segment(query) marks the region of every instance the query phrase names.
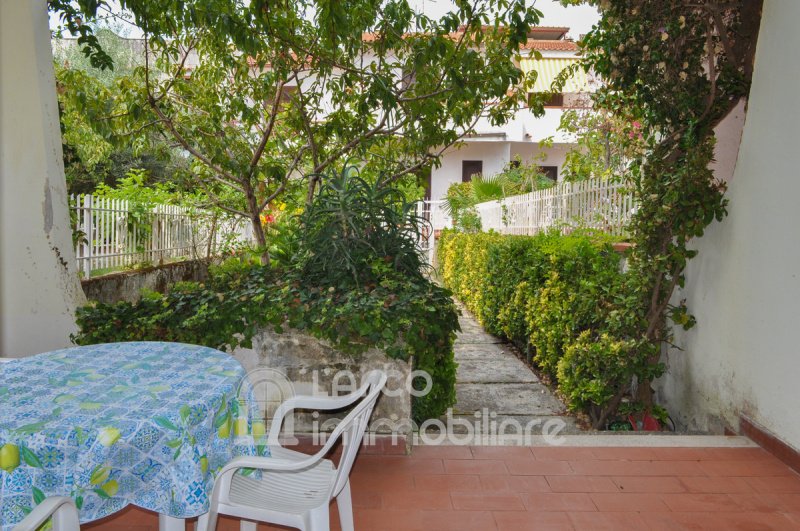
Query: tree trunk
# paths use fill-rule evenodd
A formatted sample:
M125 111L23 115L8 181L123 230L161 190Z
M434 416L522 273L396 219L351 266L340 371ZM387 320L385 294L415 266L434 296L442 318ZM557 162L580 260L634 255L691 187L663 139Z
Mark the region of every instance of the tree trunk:
M261 265L269 265L270 261L270 257L263 227L260 217L261 212L258 200L252 187L249 184L244 187L247 202L248 210L253 228L253 231L256 242L261 251Z

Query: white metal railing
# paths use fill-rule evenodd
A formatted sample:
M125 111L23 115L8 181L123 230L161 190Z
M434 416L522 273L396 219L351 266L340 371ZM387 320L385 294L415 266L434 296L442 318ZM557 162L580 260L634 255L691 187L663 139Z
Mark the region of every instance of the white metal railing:
M434 264L435 244L435 239L437 232L453 226L452 219L446 208L446 201L442 200L425 200L416 202L417 215L421 216L426 221L421 228L421 237L418 243L420 251L428 255L427 259L430 264Z
M623 185L599 179L570 183L563 183L547 189L478 204L476 207L481 220L482 231L494 230L501 233L512 234L532 235L552 227L559 227L563 230L578 226L599 229L612 234L621 235L632 213L634 205L632 195L626 191Z
M78 270L88 279L94 271L102 269L114 269L138 263L158 263L183 258L198 258L217 255L233 243L249 241L249 224L240 219L176 205L165 205L145 206L124 200L88 195L71 195L70 208L74 213L72 218Z

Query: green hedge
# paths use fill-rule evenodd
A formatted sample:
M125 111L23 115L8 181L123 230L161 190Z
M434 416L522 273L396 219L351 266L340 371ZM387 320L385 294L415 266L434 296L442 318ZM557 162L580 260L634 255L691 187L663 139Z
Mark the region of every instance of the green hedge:
M405 360L413 359L414 368L427 371L434 381L430 394L414 399L413 414L417 422L442 415L455 401L455 365L453 347L458 324L457 311L448 291L420 277L412 278L398 273L386 272L378 282L358 289L311 285L297 272L232 262L224 267L214 270L208 283L178 283L166 294L149 292L137 303L96 304L77 309L77 321L80 331L72 340L78 344L147 340L186 342L226 350L239 346L249 347L254 334L263 326L272 326L279 332L286 326L302 330L329 342L342 351L356 355L372 347L384 349L390 357ZM413 385L421 389L426 383L421 379Z
M540 369L553 378L573 409L584 409L595 419L608 408L618 407L610 400L636 376L659 374L661 367L650 370L644 360L653 353L652 347L633 340L629 332L639 317L623 311L621 301L630 296L620 266L620 255L613 250L610 236L581 230L564 236L556 232L542 233L535 236L509 236L492 233L470 234L445 231L437 250L442 280L476 317L488 332L508 339L532 353L532 359Z

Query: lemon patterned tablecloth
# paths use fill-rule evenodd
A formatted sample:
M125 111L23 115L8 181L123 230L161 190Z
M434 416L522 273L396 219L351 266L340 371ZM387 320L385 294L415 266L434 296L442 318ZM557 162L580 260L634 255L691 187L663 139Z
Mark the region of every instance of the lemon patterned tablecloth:
M240 455L268 454L265 444L263 421L244 378L244 369L232 356L209 348L175 343L137 342L97 345L60 350L0 364L0 530L8 530L46 496L70 495L79 507L81 523L102 518L131 504L177 518L189 518L206 512L215 474L231 458Z

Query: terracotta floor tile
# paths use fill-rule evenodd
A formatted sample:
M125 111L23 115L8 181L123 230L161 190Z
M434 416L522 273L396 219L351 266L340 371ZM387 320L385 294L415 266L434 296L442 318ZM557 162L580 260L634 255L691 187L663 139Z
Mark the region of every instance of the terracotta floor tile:
M726 448L704 448L704 453L703 460L721 460L725 461L736 460L777 460L770 453L759 447L731 448Z
M469 446L440 446L436 445L426 446L413 446L411 454L413 459L422 458L451 459L472 459L473 455Z
M400 489L411 490L415 488L414 474L404 474L382 475L375 473L370 474L352 474L350 480L352 490L368 490L378 492L382 492L386 490L396 490Z
M652 511L666 511L670 509L662 500L660 494L654 493L593 493L590 496L598 511L603 512L629 512Z
M755 493L751 494L732 494L728 495L742 510L766 512L800 512L800 494L796 493L774 493L764 494Z
M426 530L437 531L491 531L496 529L496 525L492 513L486 510L472 510L468 511L420 511L420 519Z
M632 477L614 477L613 481L621 492L630 493L667 493L686 492L687 490L682 482L675 477L661 476L634 476Z
M688 492L707 493L720 493L724 494L737 493L750 493L754 491L749 482L752 478L726 477L708 477L696 476L694 477L682 477L678 478L685 487Z
M398 509L434 510L452 510L452 505L449 491L437 492L427 492L419 491L415 492L401 491L382 492L383 508Z
M721 512L739 511L743 510L742 506L734 501L730 495L724 494L688 493L671 493L667 494L662 494L662 500L669 506L670 510L677 512Z
M654 448L607 447L609 448L593 448L592 452L597 460L608 460L647 461L654 460L657 455Z
M746 478L746 482L751 486L754 491L764 493L775 493L779 492L800 493L800 476L792 476L763 477L751 478ZM730 478L734 480L739 478Z
M519 495L514 493L500 494L492 494L484 492L451 492L450 495L454 509L472 511L479 510L502 511L513 510L526 510Z
M385 475L392 473L435 474L440 474L444 472L443 463L442 459L413 458L410 456L369 456L359 457L359 461L356 464L359 473L369 474L370 473Z
M538 512L555 511L596 511L597 509L589 494L581 493L528 493L521 495L526 507L530 511Z
M718 513L676 512L662 513L653 512L640 514L648 529L654 531L681 531L685 530L722 531L736 530L747 531L796 531L797 527L784 515L778 514L740 512L732 514Z
M422 512L406 509L368 509L357 511L354 513L355 528L360 530L369 531L420 531L427 528L422 519Z
M352 489L352 503L354 508L380 508L382 505L382 497L380 492L367 489Z
M602 513L580 512L572 512L569 516L576 530L607 531L634 530L642 530L646 529L646 525L640 514L636 512L620 512Z
M800 530L800 476L759 448L624 448L516 447L417 447L413 455L360 455L351 475L356 526L359 531L413 531L572 530L689 530L706 529L714 531ZM158 518L154 513L130 507L112 517L82 527L92 531L158 531ZM218 531L238 531L238 519L221 518ZM335 505L331 511L331 530L340 530ZM259 531L286 531L278 526L259 525Z
M527 447L509 447L487 446L472 446L471 450L474 459L532 459L534 455L531 448Z
M568 461L543 461L532 459L524 459L520 460L516 459L514 460L505 460L506 467L511 475L542 475L546 476L555 475L570 475L575 474Z
M551 492L551 488L544 476L521 476L499 475L480 475L481 489L486 492Z
M715 461L703 461L699 463L699 469L703 471L705 475L714 476L764 477L765 476L790 476L794 475L793 471L785 465L777 460L737 460Z
M444 460L444 467L447 474L496 474L507 473L505 462L501 460L450 460Z
M651 449L655 455L654 460L665 461L672 461L676 460L681 461L697 461L706 458L710 455L707 448L685 448L660 447Z
M614 460L600 460L596 461L581 461L569 462L577 475L589 475L612 476L616 477L623 476L696 476L705 474L699 467L697 462L685 461L636 461Z
M567 512L509 512L505 511L503 512L495 512L493 515L499 531L572 531L576 529L572 524Z
M580 461L570 461L568 462L576 475L591 476L625 476L646 475L641 462L620 461L602 460L604 461L592 460L584 460Z
M456 490L460 491L477 490L482 489L479 475L458 475L436 474L418 475L414 477L415 490L420 491L449 491Z
M586 447L572 447L550 446L544 446L542 447L535 447L532 449L535 457L539 460L559 460L563 461L576 460L596 460L592 448Z
M619 488L614 483L611 478L603 476L547 476L547 481L553 492L575 492L579 493L608 492L618 492Z

